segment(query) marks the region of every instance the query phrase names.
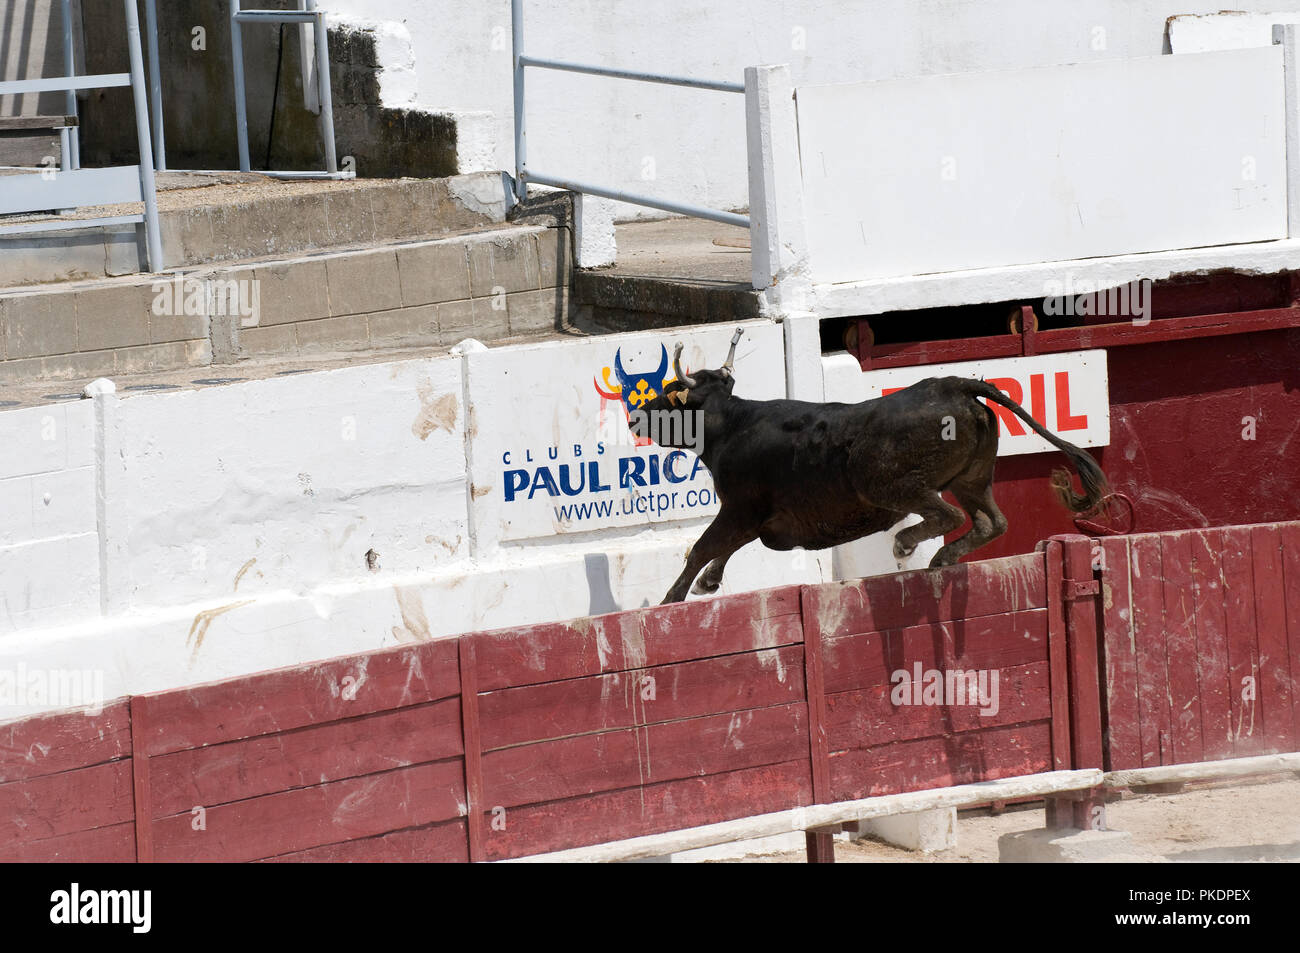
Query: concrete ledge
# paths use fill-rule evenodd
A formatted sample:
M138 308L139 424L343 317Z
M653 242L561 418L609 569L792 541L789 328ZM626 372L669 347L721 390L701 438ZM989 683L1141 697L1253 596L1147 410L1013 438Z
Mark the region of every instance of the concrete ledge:
M597 322L619 330L752 320L760 317L760 296L745 283L715 280L656 277L579 271L575 277L574 294L578 305L593 307L593 317Z
M999 861L1003 863L1140 863L1165 862L1165 859L1136 847L1129 832L1117 831L1067 830L1039 829L1004 835L999 838Z
M955 847L957 822L955 807L940 810L891 816L859 821L859 832L850 835L851 840L873 837L892 845L907 850L931 853Z
M573 276L571 228L563 225L514 224L454 237L156 275L22 288L0 296L0 382L87 378L253 359L297 357L390 348L450 346L469 336L487 342L562 330L573 325L575 305L568 286Z

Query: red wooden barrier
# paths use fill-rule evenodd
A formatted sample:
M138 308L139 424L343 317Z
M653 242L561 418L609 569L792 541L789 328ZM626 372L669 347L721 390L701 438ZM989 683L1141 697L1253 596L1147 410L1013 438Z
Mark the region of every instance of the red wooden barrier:
M1300 521L1115 537L1100 542L1106 694L1104 700L1108 739L1105 768L1117 770L1294 751L1300 741Z
M1295 748L1299 696L1291 673L1300 673L1300 530L1299 523L1106 539L1097 550L1086 537L1056 537L1033 554L834 584L780 589L436 641L114 702L98 716L62 712L0 727L0 860L492 860L582 846L809 805L1068 768L1141 766ZM997 707L903 693L899 672L914 677L960 670L997 678ZM1087 826L1097 803L1054 801L1053 822ZM1248 676L1259 689L1251 700L1236 688ZM826 837L813 833L809 843L823 857Z

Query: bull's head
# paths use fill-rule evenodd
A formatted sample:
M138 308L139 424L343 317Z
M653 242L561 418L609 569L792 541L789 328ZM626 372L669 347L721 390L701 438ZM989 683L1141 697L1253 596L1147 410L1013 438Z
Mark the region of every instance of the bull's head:
M689 435L703 431L684 419L686 414L694 412L700 420L711 404L729 397L735 384L733 364L737 345L744 331L738 328L733 336L726 361L717 370L699 370L687 375L679 363L684 344L679 342L674 348L673 365L675 380L665 385L661 394L639 406L642 413L631 415L630 428L639 437L648 437L662 446L695 448Z

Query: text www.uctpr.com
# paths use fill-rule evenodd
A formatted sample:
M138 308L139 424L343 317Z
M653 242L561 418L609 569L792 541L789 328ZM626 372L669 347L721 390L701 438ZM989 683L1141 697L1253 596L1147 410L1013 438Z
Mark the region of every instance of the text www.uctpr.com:
M682 491L654 492L625 496L620 499L604 500L555 507L555 518L562 522L580 521L612 517L661 513L673 510L706 507L717 503L717 495L709 487Z

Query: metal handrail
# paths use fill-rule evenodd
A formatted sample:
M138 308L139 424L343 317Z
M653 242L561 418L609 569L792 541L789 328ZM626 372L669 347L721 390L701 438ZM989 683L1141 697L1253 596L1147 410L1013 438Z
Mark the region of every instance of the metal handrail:
M524 70L529 67L730 93L745 93L744 83L739 83L610 68L528 56L523 51L523 21L522 0L511 0L513 70L515 171L513 185L514 198L518 201L525 200L529 182L644 206L670 212L747 228L752 224L748 217L735 213L633 193L623 190L530 171L526 159L525 88Z
M521 65L563 71L605 76L615 78L744 94L743 83L728 82L624 70L521 55L519 61Z
M146 84L138 15L134 0L123 0L130 71L125 73L54 77L0 82L0 95L15 93L72 91L131 86L140 159L137 167L141 197L144 207L143 215L104 217L54 223L44 222L0 227L0 234L17 234L139 222L144 224L147 266L153 272L163 268L163 255L156 196L152 146L148 118ZM88 175L89 171L70 168L70 157L64 140L63 174L75 176ZM71 25L70 17L65 16L65 25ZM65 54L72 48L65 44Z

